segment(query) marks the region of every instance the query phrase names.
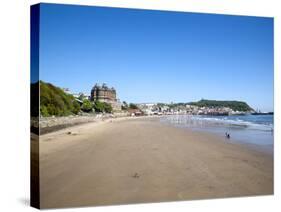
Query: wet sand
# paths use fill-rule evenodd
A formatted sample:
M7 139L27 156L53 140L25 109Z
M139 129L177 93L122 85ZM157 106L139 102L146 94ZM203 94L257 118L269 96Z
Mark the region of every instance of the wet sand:
M229 143L222 137L210 134L182 129L162 124L155 120L146 118L138 118L134 119L124 119L95 123L84 124L44 135L40 137L40 194L41 208L51 208L85 206L121 204L186 200L243 196L266 195L273 194L273 158L272 154L263 153L239 144Z

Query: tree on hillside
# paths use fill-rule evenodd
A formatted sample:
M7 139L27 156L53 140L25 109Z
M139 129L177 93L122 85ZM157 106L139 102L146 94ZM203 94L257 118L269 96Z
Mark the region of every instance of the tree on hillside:
M96 112L100 112L103 113L103 112L107 113L111 113L112 111L113 110L111 105L107 103L98 101L96 101L94 105L94 108Z
M104 110L102 102L98 101L95 101L94 106L95 111L98 112L104 112Z
M111 105L107 103L104 103L104 111L107 113L112 113L113 109Z
M122 103L121 108L123 110L128 110L128 105L126 101L123 101L123 105Z
M81 109L85 112L91 112L93 108L93 104L87 99L85 99L84 98L83 103L81 107Z
M138 106L136 104L130 103L129 106L130 109L138 109Z
M73 108L72 112L75 114L79 114L78 113L80 110L80 105L77 101L73 101Z

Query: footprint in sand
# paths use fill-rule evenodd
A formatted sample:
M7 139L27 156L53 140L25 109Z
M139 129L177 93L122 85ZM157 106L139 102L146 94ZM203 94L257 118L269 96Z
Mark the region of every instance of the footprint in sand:
M139 178L141 176L137 173L136 173L131 177L135 178Z
M47 138L43 141L52 141L53 139L53 137L48 137L50 138Z

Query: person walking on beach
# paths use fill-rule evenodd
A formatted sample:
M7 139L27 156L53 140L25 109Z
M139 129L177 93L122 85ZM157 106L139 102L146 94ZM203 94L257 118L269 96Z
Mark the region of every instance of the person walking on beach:
M225 135L227 139L230 139L230 135L227 131L225 134Z

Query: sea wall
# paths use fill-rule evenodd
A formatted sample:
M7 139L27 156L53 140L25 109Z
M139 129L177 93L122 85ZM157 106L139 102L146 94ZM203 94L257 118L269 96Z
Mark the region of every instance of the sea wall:
M40 134L44 134L47 133L61 129L72 126L85 123L102 121L111 118L124 117L128 116L128 113L117 113L113 114L91 114L77 115L73 115L62 117L54 117L56 116L50 117L40 117L39 125L40 127Z

